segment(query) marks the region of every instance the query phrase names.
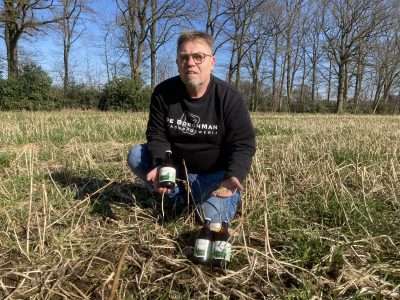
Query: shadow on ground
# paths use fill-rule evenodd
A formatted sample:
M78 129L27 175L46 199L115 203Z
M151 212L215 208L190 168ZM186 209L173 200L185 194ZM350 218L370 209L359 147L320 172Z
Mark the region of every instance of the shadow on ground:
M105 219L119 220L120 212L119 208L117 213L115 213L116 207L125 208L137 206L148 211L155 219L157 223L162 224L174 223L179 219L190 215L194 216L196 224L200 224L200 220L192 205L184 205L177 207L171 203L167 197L165 197L163 210L161 206L161 199L160 195L149 192L144 183L139 179L136 181L114 181L107 179L102 179L95 175L79 174L67 169L59 169L50 173L49 178L62 188L68 188L74 192L74 198L81 201L90 197L91 209L91 213L98 215ZM176 237L176 241L177 251L181 253L185 257L192 260L193 248L198 232L196 229L182 232Z
M103 179L93 176L78 174L66 169L60 169L50 173L51 179L63 188L69 188L74 191L76 200L82 200L90 198L92 206L92 213L100 215L105 218L118 219L112 208L112 204L124 207L134 206L136 205L143 209L149 209L152 215L160 222L170 222L175 220L180 217L184 210L178 210L166 201L164 201L164 219L162 215L161 200L159 195L149 192L144 183L139 179L136 181L114 181L107 179Z

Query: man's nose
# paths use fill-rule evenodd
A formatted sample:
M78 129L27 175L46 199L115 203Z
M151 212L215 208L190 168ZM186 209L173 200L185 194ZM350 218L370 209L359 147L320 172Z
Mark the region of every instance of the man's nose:
M196 65L194 60L192 56L193 55L189 55L188 57L187 64L190 65Z

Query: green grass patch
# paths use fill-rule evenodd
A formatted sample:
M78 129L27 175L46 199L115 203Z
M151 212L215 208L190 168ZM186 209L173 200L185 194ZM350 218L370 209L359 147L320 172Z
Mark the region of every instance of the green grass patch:
M0 167L5 168L10 167L11 162L15 159L15 154L13 153L0 152Z
M120 299L243 299L247 297L257 299L397 299L400 280L400 238L399 229L400 117L367 116L301 115L256 114L252 115L257 135L257 150L251 173L245 182L240 217L232 222L233 255L230 270L218 270L192 263L187 253L193 245L198 228L194 214L172 216L166 201L163 219L161 197L151 194L131 173L126 163L127 151L131 145L144 142L148 113L109 113L90 111L62 111L53 113L1 112L0 159L0 279L3 284L0 290L0 298L75 299L100 299L109 297L118 263L122 262L118 291Z

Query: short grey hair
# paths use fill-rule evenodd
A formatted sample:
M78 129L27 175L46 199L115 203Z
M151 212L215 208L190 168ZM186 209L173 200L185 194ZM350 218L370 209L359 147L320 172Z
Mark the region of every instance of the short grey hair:
M189 31L187 32L182 32L179 37L177 41L177 49L178 53L181 47L183 43L190 41L199 40L203 40L210 48L212 52L213 50L213 46L214 42L213 37L209 34L205 32L197 31Z

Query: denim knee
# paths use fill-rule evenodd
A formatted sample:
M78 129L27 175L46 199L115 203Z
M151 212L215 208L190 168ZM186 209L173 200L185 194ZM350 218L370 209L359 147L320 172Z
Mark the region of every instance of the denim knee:
M145 144L137 144L139 145L135 145L129 150L128 155L127 161L129 166L133 173L142 179L145 179L148 172L150 168L150 156L148 152L147 145Z
M236 213L238 206L240 202L240 195L238 192L230 197L224 198L212 196L202 203L201 206L202 213L205 218L210 218L212 222L222 223L220 222L225 221L230 222L234 217Z

